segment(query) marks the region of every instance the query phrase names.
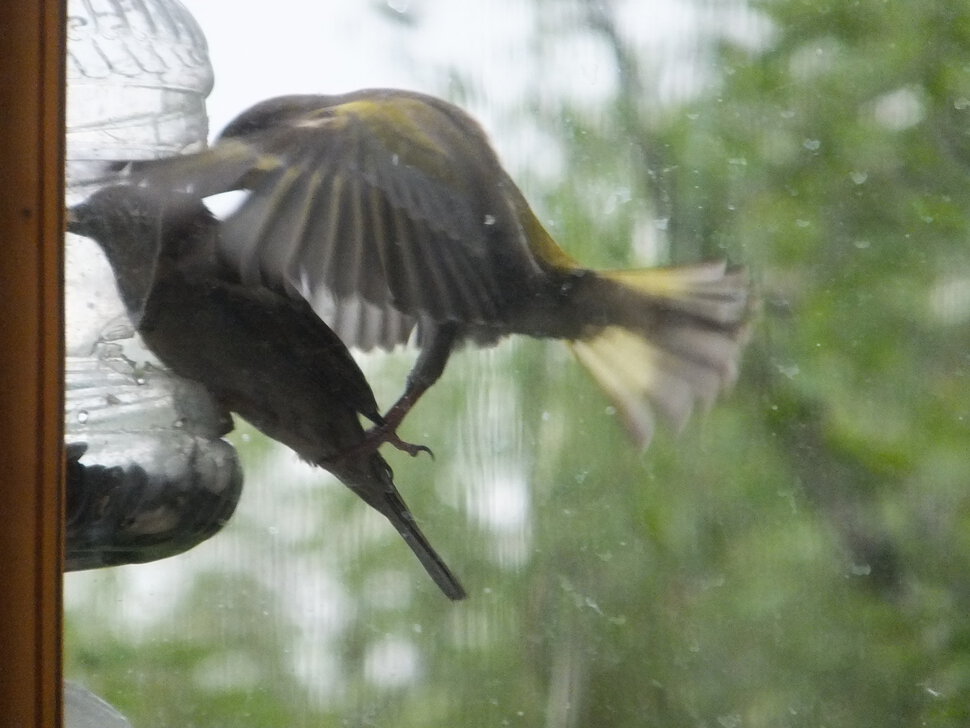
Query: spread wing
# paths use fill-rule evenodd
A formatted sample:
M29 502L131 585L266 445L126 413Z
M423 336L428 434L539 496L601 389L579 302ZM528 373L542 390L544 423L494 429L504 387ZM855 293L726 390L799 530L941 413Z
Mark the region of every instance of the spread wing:
M366 91L337 97L285 97L260 104L238 118L211 149L198 154L141 165L133 174L138 181L188 189L203 197L238 188L248 190L246 200L222 223L222 256L244 283L265 285L307 298L346 342L365 348L392 345L407 340L418 319L491 324L504 319L520 291L511 279L533 275L540 267L518 222L518 192L502 170L478 125L455 107L433 98L407 92Z

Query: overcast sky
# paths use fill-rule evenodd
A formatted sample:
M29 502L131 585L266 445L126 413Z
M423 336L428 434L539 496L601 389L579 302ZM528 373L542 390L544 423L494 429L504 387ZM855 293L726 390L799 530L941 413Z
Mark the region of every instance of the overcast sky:
M449 96L449 74L456 73L468 94L461 102L490 128L505 107L520 102L539 85L552 95L567 95L593 101L608 94L616 76L610 51L581 27L576 12L582 3L521 0L282 0L261 4L219 2L215 0L183 0L202 28L208 40L216 82L208 104L213 133L219 130L231 117L255 101L285 93L339 93L365 87L398 86ZM743 38L758 33L750 16L723 12L728 3L699 3L693 0L616 0L613 6L625 39L658 60L650 71L660 97L679 94L695 82L693 56L697 34L715 30Z

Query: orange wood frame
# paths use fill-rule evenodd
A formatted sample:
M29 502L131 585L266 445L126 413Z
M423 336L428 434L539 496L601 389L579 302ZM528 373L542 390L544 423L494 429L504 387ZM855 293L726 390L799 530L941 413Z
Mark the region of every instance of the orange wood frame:
M0 439L0 716L0 727L49 728L62 724L61 671L63 520L63 294L62 296L65 0L9 0L0 3Z

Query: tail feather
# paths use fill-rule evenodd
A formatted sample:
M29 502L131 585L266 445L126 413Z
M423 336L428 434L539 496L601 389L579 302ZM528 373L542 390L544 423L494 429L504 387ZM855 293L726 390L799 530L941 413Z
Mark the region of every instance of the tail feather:
M708 261L691 265L642 269L603 271L597 275L620 284L626 288L684 313L724 326L735 326L746 317L749 306L750 295L748 278L743 268L728 268L725 261Z
M614 403L640 447L647 447L654 431L657 412L680 430L698 404L708 409L721 391L735 382L751 309L748 281L743 269L729 269L722 261L681 267L596 273L599 285L596 295L601 317L609 323L591 337L571 342L572 351Z
M388 495L388 502L395 515L388 518L411 549L427 572L445 595L450 599L456 601L463 599L468 595L460 582L430 543L416 524L412 515L397 493Z
M413 516L393 482L393 475L389 467L379 454L373 453L369 457L348 462L333 461L327 464L328 468L370 506L382 514L395 528L416 556L429 575L448 598L458 601L468 596L459 580L445 563L417 525Z

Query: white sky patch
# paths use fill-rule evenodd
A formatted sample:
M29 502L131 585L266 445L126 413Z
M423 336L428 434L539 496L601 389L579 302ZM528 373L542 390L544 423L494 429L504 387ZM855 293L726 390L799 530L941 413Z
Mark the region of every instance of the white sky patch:
M239 190L230 191L210 196L205 199L205 204L218 219L224 220L230 216L238 210L250 195L249 191Z
M342 93L366 87L403 87L448 97L459 103L483 123L503 157L514 160L518 139L508 140L502 123L506 110L543 100L539 96L596 105L614 91L616 75L612 53L600 36L588 33L574 3L551 4L522 0L419 0L387 2L383 11L378 2L274 0L271 13L224 0L182 0L205 31L215 74L215 86L208 103L211 133L216 133L236 114L259 100L288 93ZM643 81L679 89L679 94L655 88L653 94L682 96L686 90L696 91L696 36L702 26L722 28L704 5L688 0L623 0L615 3L618 28L637 56L662 60L662 71ZM738 38L755 38L764 33L751 14L736 13L738 19L727 25ZM411 22L394 20L398 8ZM719 23L725 16L720 5L716 14ZM655 48L657 53L644 54L644 48ZM537 34L538 25L549 32Z

